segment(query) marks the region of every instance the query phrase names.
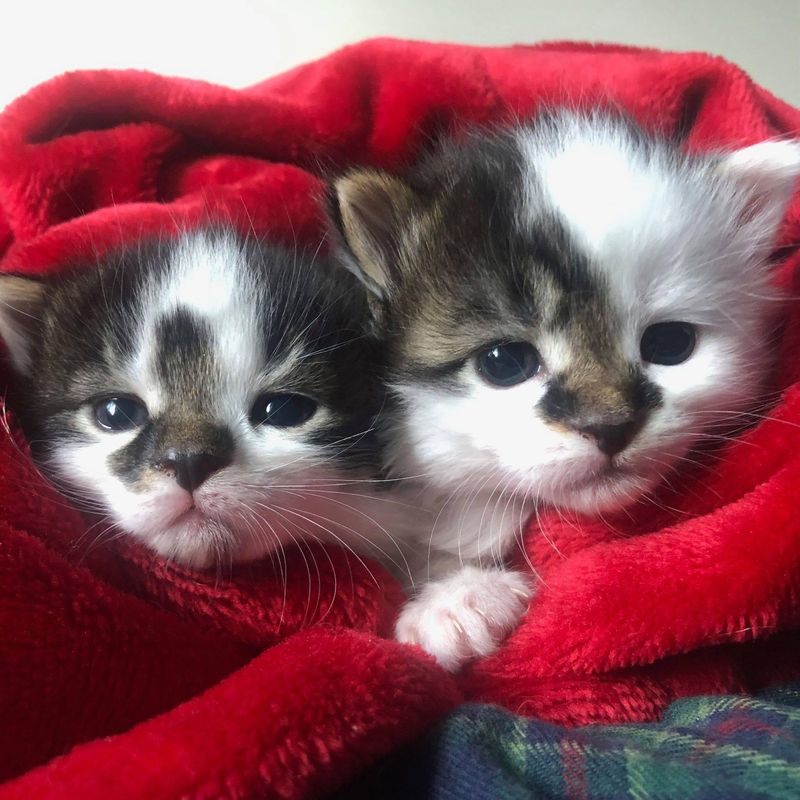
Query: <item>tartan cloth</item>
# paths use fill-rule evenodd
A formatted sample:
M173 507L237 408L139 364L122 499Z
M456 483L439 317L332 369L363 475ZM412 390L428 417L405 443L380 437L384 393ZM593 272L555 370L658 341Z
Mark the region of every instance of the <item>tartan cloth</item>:
M519 800L534 798L568 798L572 800L604 800L608 798L680 798L686 800L764 798L800 798L800 682L761 693L755 697L728 695L690 697L673 702L658 723L588 726L572 729L518 716L492 705L466 705L455 711L422 740L390 757L340 794L340 798L422 799Z

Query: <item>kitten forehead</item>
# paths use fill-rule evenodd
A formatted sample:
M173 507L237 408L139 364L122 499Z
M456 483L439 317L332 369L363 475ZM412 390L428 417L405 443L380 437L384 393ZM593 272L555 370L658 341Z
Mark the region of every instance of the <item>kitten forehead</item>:
M719 166L719 157L687 155L673 142L647 136L626 120L598 115L581 116L562 113L540 125L521 127L514 137L524 160L523 186L516 219L521 230L534 238L541 235L542 220L555 213L574 245L586 254L586 265L601 282L610 314L623 315L634 328L652 321L674 317L725 325L720 307L741 300L746 291L760 290L766 275L757 265L757 240L769 237L742 224L748 202ZM749 258L756 262L745 276L733 266Z
M164 313L178 306L185 306L199 316L210 318L222 316L234 307L249 306L253 303L242 304L242 300L249 298L254 299L255 289L253 275L248 268L244 252L234 236L230 234L214 236L201 234L182 238L172 252L168 268L158 288L158 308Z
M520 135L520 144L526 160L528 186L539 185L574 234L578 235L584 245L599 254L606 240L616 232L633 226L651 214L655 204L668 202L673 199L669 182L652 171L620 138L594 130L583 135L578 131L551 149L544 148L531 131L523 131Z
M215 235L202 232L181 238L170 250L162 269L152 271L140 297L140 320L137 330L138 348L130 364L130 371L143 390L152 413L163 412L167 406L180 406L206 398L204 405L209 408L216 404L218 413L230 417L239 406L264 361L259 305L259 288L240 244L232 234L222 233ZM227 389L228 410L219 407L223 388Z
M243 360L242 366L254 369L260 353L260 306L265 305L262 299L262 289L239 243L231 233L212 237L206 234L183 238L172 253L168 268L152 288L153 316L168 315L180 308L189 310L196 317L205 321L210 328L215 347L224 358Z
M629 272L647 275L647 257L663 257L665 248L708 251L730 231L731 212L718 193L719 186L708 159L686 157L674 144L646 136L620 118L561 114L544 125L521 128L515 137L524 161L524 191L519 213L522 227L537 226L545 207L556 213L577 244L585 248L595 270L607 273ZM657 271L663 275L672 264L666 263Z
M47 366L36 385L52 409L79 408L97 396L122 392L142 397L152 417L169 411L201 411L217 424L245 419L251 404L261 392L299 392L308 394L330 410L332 423L367 418L378 390L373 361L377 355L376 342L367 334L368 312L365 296L354 279L300 253L242 238L227 229L213 228L187 233L177 240L163 239L116 252L99 269L78 272L53 286L38 358Z

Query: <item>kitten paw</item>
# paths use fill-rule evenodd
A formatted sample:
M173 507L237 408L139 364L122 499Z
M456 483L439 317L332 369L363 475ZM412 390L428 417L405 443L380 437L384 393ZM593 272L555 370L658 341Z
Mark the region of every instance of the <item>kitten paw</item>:
M418 596L408 602L401 611L395 627L397 641L419 645L449 671L454 672L469 660L491 654L516 626L526 610L532 591L528 581L521 573L497 569L483 569L469 566L461 569L454 575L431 583L424 587Z

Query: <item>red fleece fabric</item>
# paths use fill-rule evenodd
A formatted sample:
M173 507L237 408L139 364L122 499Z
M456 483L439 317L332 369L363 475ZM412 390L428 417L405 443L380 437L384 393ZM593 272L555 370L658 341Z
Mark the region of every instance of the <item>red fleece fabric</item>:
M309 797L334 789L370 762L418 734L462 699L495 701L519 711L566 723L654 719L672 698L690 693L747 690L800 676L800 305L787 301L770 413L678 479L653 503L606 521L546 516L528 528L526 555L544 581L523 624L500 651L454 681L417 649L388 640L403 593L384 570L333 548L288 552L285 561L248 566L222 576L190 574L103 532L39 478L13 425L13 393L0 446L0 704L0 798ZM323 223L319 203L322 174L356 162L396 169L412 161L432 138L470 124L500 123L533 115L542 105L612 105L626 109L648 127L681 134L692 150L739 146L800 131L800 113L754 84L740 70L718 57L567 43L489 49L374 39L241 91L138 72L85 72L60 76L12 104L0 117L0 269L41 275L86 262L135 237L218 217L286 243L319 241ZM795 198L775 258L776 279L792 298L800 287L800 202ZM13 384L8 369L2 367L0 387Z

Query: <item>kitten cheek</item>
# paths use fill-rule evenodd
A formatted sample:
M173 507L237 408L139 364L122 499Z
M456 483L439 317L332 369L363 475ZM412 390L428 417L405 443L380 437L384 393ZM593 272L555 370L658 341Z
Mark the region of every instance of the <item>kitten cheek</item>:
M81 443L74 442L56 444L42 466L56 478L59 483L65 483L74 488L79 495L83 494L96 500L102 497L108 481L114 479L109 470L108 459L122 446L133 437L122 435L119 438L99 435L96 431L91 431Z

